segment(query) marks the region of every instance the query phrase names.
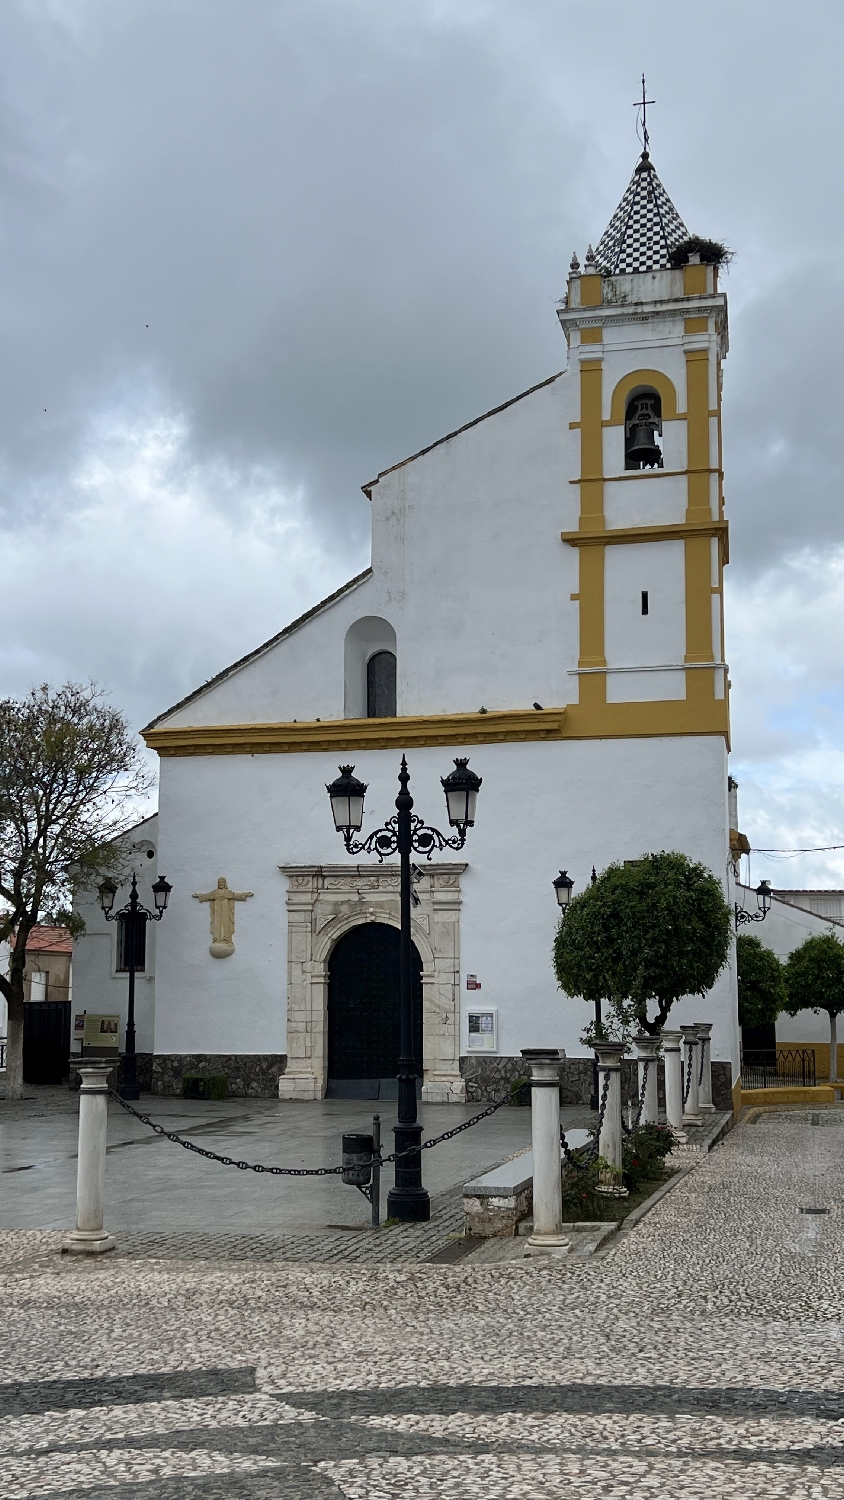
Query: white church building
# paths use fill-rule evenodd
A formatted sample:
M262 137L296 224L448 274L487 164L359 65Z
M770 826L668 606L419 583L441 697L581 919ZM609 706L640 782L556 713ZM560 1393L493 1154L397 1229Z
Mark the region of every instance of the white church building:
M337 592L153 721L143 735L160 757L160 813L140 830L136 862L142 897L160 870L174 887L137 999L143 1077L159 1092L177 1091L184 1071L200 1066L227 1073L232 1091L308 1101L327 1095L387 1098L398 1055L398 866L348 856L333 825L326 787L346 764L368 786L362 838L393 814L401 754L407 755L416 814L449 832L441 780L461 756L482 779L475 822L461 851L420 860L413 920L423 1100L483 1098L523 1071L520 1048L564 1047L571 1099L588 1097L590 1064L580 1037L592 1010L558 990L550 956L559 914L551 881L565 867L581 891L595 868L661 850L679 850L713 870L730 896L729 685L724 656L722 579L728 556L721 450L721 367L728 348L727 307L711 242L691 238L645 152L606 231L582 264L574 257L559 314L562 370L382 472L364 487L372 512L371 565ZM710 994L681 1001L670 1023L710 1019L716 1096L724 1107L740 1071L735 976L730 966ZM75 986L90 1008L126 1009L116 941L92 901L75 965ZM239 899L224 910L213 897L222 880Z

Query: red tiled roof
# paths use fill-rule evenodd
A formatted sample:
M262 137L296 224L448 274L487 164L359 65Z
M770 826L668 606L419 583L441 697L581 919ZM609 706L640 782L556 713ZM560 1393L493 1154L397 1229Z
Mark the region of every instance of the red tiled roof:
M64 926L54 926L38 925L31 930L27 943L27 952L40 953L61 953L72 954L72 938L70 933Z

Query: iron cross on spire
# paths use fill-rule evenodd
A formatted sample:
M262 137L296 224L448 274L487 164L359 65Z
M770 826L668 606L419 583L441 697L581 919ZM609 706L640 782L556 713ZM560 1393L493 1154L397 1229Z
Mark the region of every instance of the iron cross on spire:
M646 122L647 106L656 102L655 100L648 100L646 96L646 85L644 72L642 78L642 96L640 100L635 101L634 106L637 110L637 135L639 131L639 122L640 118L642 129L640 139L642 143L644 153L648 154L649 144L649 135ZM641 116L638 115L641 110Z

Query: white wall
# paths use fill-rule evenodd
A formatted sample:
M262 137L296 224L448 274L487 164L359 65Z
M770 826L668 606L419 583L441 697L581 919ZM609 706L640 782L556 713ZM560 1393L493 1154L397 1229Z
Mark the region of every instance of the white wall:
M78 896L74 909L85 920L86 932L73 943L73 1011L121 1015L120 1047L125 1045L125 1026L128 1003L128 974L116 970L118 923L106 921L98 902L96 889ZM151 886L159 874L157 855L159 824L158 815L153 815L130 832L125 839L125 878L115 898L114 912L129 900L132 870L136 874L139 899L147 909L155 909ZM136 1049L140 1052L152 1052L154 1038L156 953L159 922L148 922L146 934L146 961L144 974L136 974L135 1001ZM164 924L169 920L169 910L162 919Z
M565 374L381 479L372 490L373 574L266 653L165 720L169 724L217 724L340 718L344 717L344 646L348 628L363 617L383 618L396 633L398 714L428 714L530 706L535 699L551 707L571 701L578 644L578 610L569 597L577 588L577 553L560 542L559 532L577 526L578 492L566 480L579 469L578 436L568 428L574 413L571 382Z
M585 1053L578 1038L591 1013L584 1003L560 995L550 964L558 913L551 882L564 865L582 890L592 867L662 849L682 849L724 878L727 834L725 746L719 737L482 746L460 751L430 748L408 752L417 813L440 827L447 821L440 779L460 752L483 778L477 822L460 857L470 862L462 881L461 945L461 1003L482 1001L499 1009L499 1052L515 1056L523 1046L560 1045L573 1055ZM333 827L324 785L336 775L338 756L306 754L285 756L166 758L161 765L161 862L174 886L167 918L158 932L156 1052L284 1052L287 954L286 882L279 865L344 862L347 857ZM738 1062L734 978L726 972L710 997L681 1002L676 1019L714 1019L713 1057ZM211 958L208 908L192 899L192 892L209 890L222 874L234 889L254 891L254 898L236 907L235 955L222 961ZM393 813L399 754L374 750L356 756L356 771L369 785L364 836ZM465 991L465 973L477 973L483 986L481 996Z
M844 939L844 929L841 924L832 922L829 918L796 908L778 897L774 897L766 921L743 926L741 931L756 936L783 961L810 936L822 935L832 930L840 940ZM776 1021L777 1040L784 1043L801 1041L829 1043L829 1019L825 1012L816 1013L811 1010L802 1010L792 1017L783 1013ZM753 913L758 909L755 890L742 886L736 886L738 903Z

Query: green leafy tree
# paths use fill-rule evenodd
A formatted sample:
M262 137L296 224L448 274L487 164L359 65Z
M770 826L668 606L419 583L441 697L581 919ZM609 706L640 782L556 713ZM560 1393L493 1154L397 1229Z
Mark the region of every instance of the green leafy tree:
M740 935L736 941L738 989L738 1016L741 1027L754 1027L773 1024L780 1013L786 1008L788 997L783 966L775 954L763 945L759 938L751 935Z
M662 852L625 865L613 864L594 883L572 900L560 922L554 946L554 967L560 987L569 994L582 996L585 1001L608 1000L621 1027L633 1025L652 1035L660 1033L674 1002L684 995L703 994L711 988L726 963L731 939L731 913L719 881L709 870L680 853Z
M830 1028L830 1081L837 1081L837 1017L844 1009L844 946L831 931L827 933L810 937L791 953L785 965L787 996L786 1011L792 1016L805 1009L828 1013Z
M137 798L148 790L151 777L124 716L105 702L103 692L95 686L69 683L56 689L42 684L22 700L0 699L0 897L7 907L0 914L0 942L11 945L7 973L0 973L0 991L7 1002L6 1099L23 1098L24 984L27 942L33 927L44 918L75 928L69 910L75 889L83 889L117 866L122 855L113 842L136 820Z

